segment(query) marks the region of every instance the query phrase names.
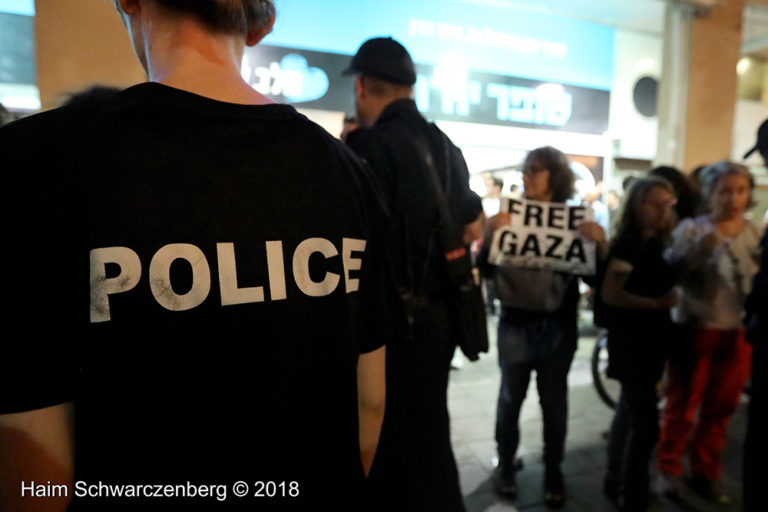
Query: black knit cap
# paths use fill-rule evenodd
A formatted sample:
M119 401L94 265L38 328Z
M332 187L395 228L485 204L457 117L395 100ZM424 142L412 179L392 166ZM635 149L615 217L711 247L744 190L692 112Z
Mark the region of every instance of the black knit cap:
M768 152L768 119L766 119L760 126L757 133L757 141L754 147L749 150L744 156L743 158L746 159L755 151L759 151L764 154Z
M368 40L361 46L352 60L349 67L344 71L342 75L359 74L368 75L398 84L413 85L416 81L416 75L414 65L410 55L404 46L390 37L381 37Z

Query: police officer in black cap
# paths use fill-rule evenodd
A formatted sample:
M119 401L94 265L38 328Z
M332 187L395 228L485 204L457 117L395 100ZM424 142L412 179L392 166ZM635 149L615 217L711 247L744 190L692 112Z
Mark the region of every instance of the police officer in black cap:
M387 402L382 437L369 481L374 496L371 501L386 510L431 510L449 512L464 510L455 460L451 448L446 394L451 360L456 346L454 318L448 298L448 275L438 233L440 218L434 183L430 178L430 165L437 172L455 220L464 225L465 244L482 234L482 208L480 199L468 186L468 170L461 152L436 126L423 118L412 98L417 78L413 62L407 50L393 38L375 38L367 41L358 50L345 74L354 75L357 117L361 128L349 134L347 140L350 147L368 162L380 180L390 212L390 243L396 279L408 311L410 327L402 339L389 343L387 353Z

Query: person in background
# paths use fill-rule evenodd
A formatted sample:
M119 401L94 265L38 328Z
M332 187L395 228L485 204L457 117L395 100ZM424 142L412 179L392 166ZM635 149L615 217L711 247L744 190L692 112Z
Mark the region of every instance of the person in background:
M391 340L387 349L387 391L386 412L380 448L369 482L373 504L383 510L438 510L442 512L460 512L465 510L459 482L459 476L451 444L447 396L450 362L457 346L455 312L450 296L451 291L445 252L440 239L439 223L441 219L435 186L443 187L447 203L465 245L480 237L483 219L481 200L469 187L469 173L462 153L437 127L422 117L413 98L413 88L417 77L409 51L392 38L374 38L365 42L358 50L345 74L355 75L356 111L361 128L347 135L347 144L369 164L382 184L391 219L388 229L395 276L410 321L407 336ZM440 183L434 183L432 170Z
M486 216L488 218L499 213L500 201L504 184L504 180L498 177L492 177L489 183L486 196L482 200L483 209Z
M649 176L656 176L665 179L673 186L677 200L675 207L676 216L678 221L688 218L696 216L699 206L700 200L697 193L694 190L688 177L675 167L667 166L658 166L649 171Z
M516 472L519 466L516 459L520 438L519 419L521 407L527 393L531 375L535 371L543 418L544 458L544 498L547 506L560 507L566 501L566 490L561 467L564 455L568 413L567 378L578 340L577 311L579 296L577 276L545 269L532 269L489 265L487 259L494 230L510 222L510 213L501 213L488 220L478 261L484 277L495 279L502 307L498 327L498 348L501 383L497 407L496 440L499 461L492 480L497 493L513 499L517 493ZM552 147L540 147L529 152L524 162L523 173L525 199L534 201L564 203L574 194L574 175L566 155ZM584 222L577 227L582 235L598 244L598 257L604 259L608 249L603 229L595 222Z
M346 142L348 134L358 129L359 128L359 124L355 116L344 116L342 129L340 135L340 139Z
M11 121L11 118L10 114L6 109L2 103L0 103L0 127L6 124Z
M584 203L592 209L594 221L600 225L606 233L609 231L610 225L610 220L608 207L602 198L604 184L600 182L593 188L584 194Z
M621 510L642 511L647 509L649 482L648 466L658 435L657 384L661 379L669 347L675 341L669 312L676 300L673 268L663 259L664 246L675 221L674 208L676 198L672 186L664 179L652 177L635 180L632 185L613 239L601 291L604 304L609 307L608 342L610 372L623 386L609 437L607 473L604 484L605 496L620 503Z
M673 243L665 255L680 277L682 295L673 312L674 320L693 329L689 344L671 355L668 368L667 396L657 454L657 464L659 471L659 492L674 496L678 493L683 472L682 458L687 448L690 455L691 487L705 498L720 504L731 503L731 497L720 481L722 466L720 455L725 442L728 423L738 406L743 389L750 372L751 346L746 342L743 322L745 300L750 291L752 279L758 269L760 232L745 219L745 213L752 203L753 177L745 167L728 161L719 161L704 168L700 174L702 197L709 210L709 214L684 220L677 226L673 234Z
M30 510L165 511L366 509L363 485L376 451L383 416L385 342L392 340L398 302L384 241L385 211L370 171L348 148L289 106L274 104L243 80L240 69L245 46L257 44L272 28L276 13L272 0L118 0L115 5L150 81L100 99L86 99L0 127L6 184L20 201L5 205L3 215L17 217L5 229L21 251L13 256L17 269L5 277L5 312L23 333L5 339L0 368L0 510L18 512ZM66 486L68 494L24 496L20 482ZM74 481L86 483L85 492L75 492Z

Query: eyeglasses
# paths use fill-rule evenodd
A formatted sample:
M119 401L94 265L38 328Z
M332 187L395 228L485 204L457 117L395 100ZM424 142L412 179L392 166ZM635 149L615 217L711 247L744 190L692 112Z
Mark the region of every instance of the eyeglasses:
M549 170L536 164L532 164L524 168L522 172L524 176L529 176L529 177L542 172L547 171Z
M677 203L677 198L670 198L668 199L646 199L645 202L654 206L658 208L670 208L674 207Z

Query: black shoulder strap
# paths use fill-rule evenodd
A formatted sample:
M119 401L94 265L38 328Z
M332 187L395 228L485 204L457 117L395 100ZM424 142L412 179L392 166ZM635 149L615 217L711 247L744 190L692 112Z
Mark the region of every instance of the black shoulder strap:
M432 123L431 127L439 137L439 145L442 151L446 178L445 191L442 185L434 158L425 141L420 141L422 146L428 172L428 179L432 185L440 216L439 231L442 249L447 252L463 247L463 227L456 222L448 201L448 192L450 188L450 170L451 152L450 143L445 135Z

